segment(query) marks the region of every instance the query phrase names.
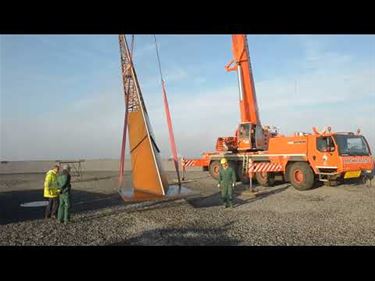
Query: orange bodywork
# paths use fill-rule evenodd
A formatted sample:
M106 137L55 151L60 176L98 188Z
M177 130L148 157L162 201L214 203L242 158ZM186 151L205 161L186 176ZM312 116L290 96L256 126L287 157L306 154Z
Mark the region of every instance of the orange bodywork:
M271 161L283 164L285 170L287 164L291 162L291 157L299 157L308 163L315 173L318 174L323 171L331 171L334 173L340 174L351 171L355 171L370 170L374 169L374 162L371 154L358 156L348 156L338 155L339 148L333 137L335 133L326 133L320 134L316 132L312 134L308 134L301 136L279 136L270 139L269 148L265 155L269 155ZM321 137L332 137L332 149L323 151L318 149L317 140ZM277 154L282 156L276 157Z
M293 136L287 137L281 136L277 136L275 137L270 139L269 141L269 145L268 154L306 154L308 147L308 141L306 137L304 136Z
M201 159L194 159L192 166L200 166L207 169L212 161L220 159L220 157L226 157L231 161L242 163L244 157L249 157L255 163L267 163L281 165L282 168L277 171L286 173L289 165L295 162L307 162L316 175L323 174L333 178L343 176L348 172L358 172L357 177L363 172L370 173L374 168L374 161L370 151L365 155L355 155L339 154L340 149L335 139L336 136L363 137L352 133L319 133L315 132L311 134L305 134L290 136L284 136L280 135L270 138L267 151L229 153L220 151L211 153L204 153ZM318 139L331 139L329 150L320 148ZM189 158L184 161L190 161Z

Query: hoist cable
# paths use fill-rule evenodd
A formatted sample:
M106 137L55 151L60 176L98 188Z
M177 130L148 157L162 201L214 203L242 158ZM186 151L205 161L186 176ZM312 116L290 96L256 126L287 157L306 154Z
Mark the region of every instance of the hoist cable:
M175 140L174 136L172 123L171 116L168 103L166 91L165 82L163 78L161 65L158 48L157 40L155 35L154 34L154 39L156 52L158 63L160 76L161 80L163 97L165 110L167 121L169 132L169 136L170 144L172 152L173 160L177 175L179 188L181 189L181 183L179 169L177 151Z

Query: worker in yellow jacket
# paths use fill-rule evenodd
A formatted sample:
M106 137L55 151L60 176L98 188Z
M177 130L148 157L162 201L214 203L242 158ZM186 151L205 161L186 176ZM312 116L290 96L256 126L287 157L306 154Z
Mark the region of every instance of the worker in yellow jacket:
M59 190L57 180L59 170L59 166L58 165L54 165L52 169L47 172L44 183L44 197L48 199L48 204L45 211L45 217L46 219L50 217L51 215L51 218L56 218L56 214L58 209L58 204Z

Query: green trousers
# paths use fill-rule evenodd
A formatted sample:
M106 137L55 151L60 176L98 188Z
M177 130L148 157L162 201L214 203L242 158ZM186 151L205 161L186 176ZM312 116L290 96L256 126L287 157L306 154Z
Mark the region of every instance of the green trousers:
M231 184L223 184L221 188L221 195L223 202L225 205L226 206L232 206L232 196L233 190Z
M68 222L70 219L70 209L71 205L70 200L70 194L68 193L63 193L65 194L60 194L59 199L60 197L60 202L58 212L58 219L61 223L64 219L64 222Z

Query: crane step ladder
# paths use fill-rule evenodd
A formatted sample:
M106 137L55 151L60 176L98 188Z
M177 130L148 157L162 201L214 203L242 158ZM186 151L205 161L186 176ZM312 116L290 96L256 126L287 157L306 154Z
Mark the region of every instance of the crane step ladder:
M242 174L246 175L249 174L249 170L250 166L252 163L252 162L249 156L248 155L244 155L243 157L242 168Z
M252 159L248 156L250 155L245 155L243 156L242 167L242 174L244 175L248 175L249 177L249 190L253 192L254 192L253 181L253 173L250 172L251 166L252 168L253 163Z

